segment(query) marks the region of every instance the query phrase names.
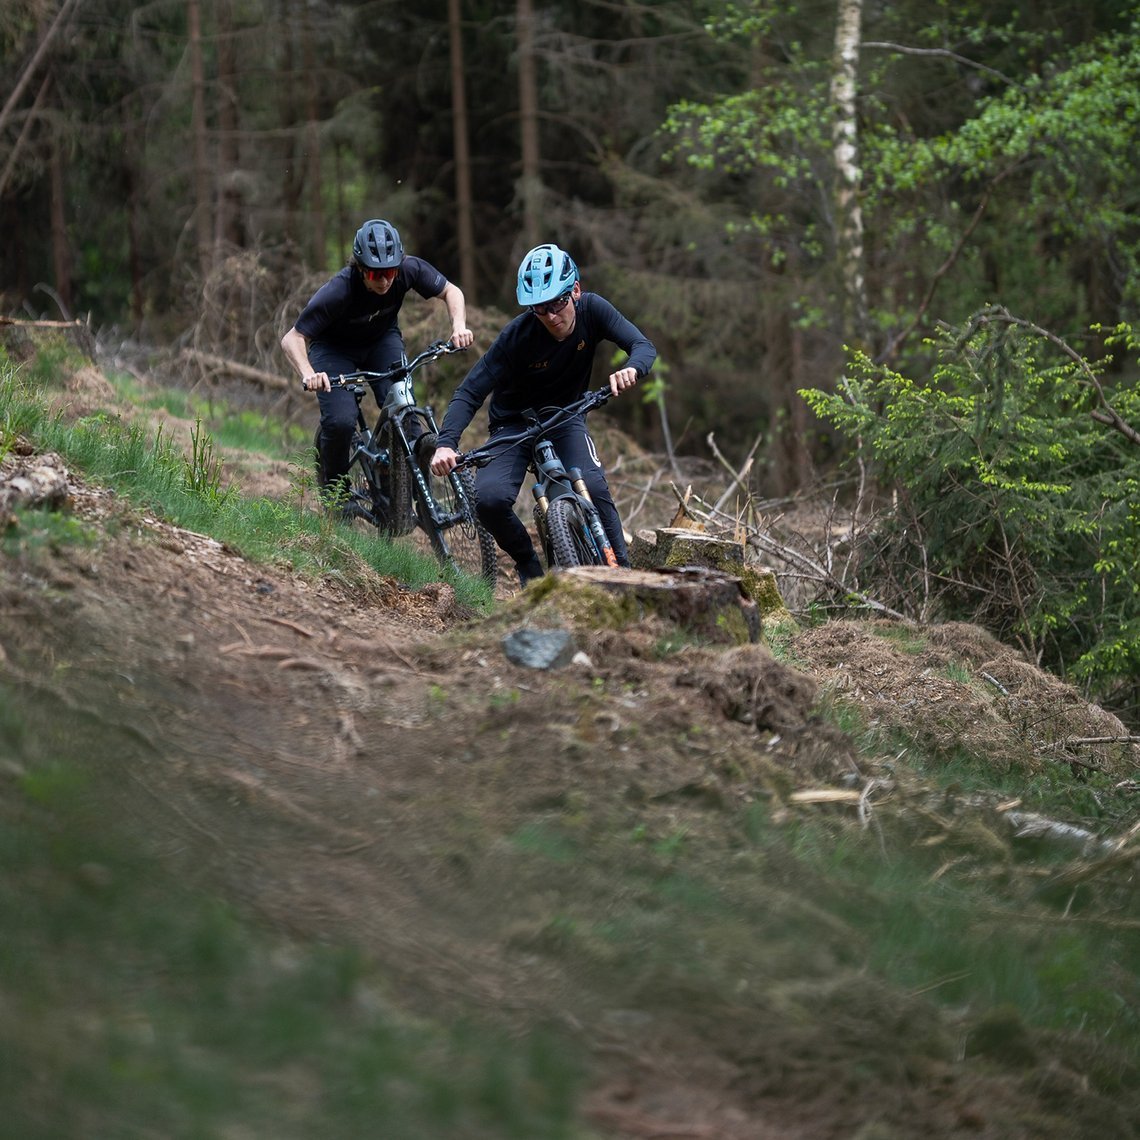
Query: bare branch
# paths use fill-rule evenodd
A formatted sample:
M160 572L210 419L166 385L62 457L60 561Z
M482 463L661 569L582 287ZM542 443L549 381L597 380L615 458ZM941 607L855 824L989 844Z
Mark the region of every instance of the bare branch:
M1062 338L1031 322L1014 316L1001 306L991 306L977 315L976 322L979 327L989 323L1010 325L1030 331L1051 343L1072 360L1083 373L1087 386L1092 389L1100 403L1102 410L1094 410L1090 414L1095 421L1114 428L1132 443L1140 446L1140 432L1125 421L1109 403L1099 379L1086 360Z
M35 72L55 35L71 15L71 11L77 4L79 0L65 0L52 23L42 37L31 59L25 67L3 108L0 112L0 132L2 132L13 109Z
M998 70L947 49L935 48L918 48L891 42L875 41L863 41L860 47L864 49L881 49L905 55L947 58L953 62L994 76L1009 86L1020 88L1022 85Z

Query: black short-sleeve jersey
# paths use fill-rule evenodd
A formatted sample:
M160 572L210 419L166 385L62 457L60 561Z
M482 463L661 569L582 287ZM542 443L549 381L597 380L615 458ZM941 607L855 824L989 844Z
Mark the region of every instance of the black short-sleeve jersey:
M434 267L420 258L407 255L400 265L392 285L384 295L377 295L367 290L358 270L348 265L317 290L296 320L294 328L310 341L321 341L349 350L371 345L397 324L399 310L409 289L428 299L440 296L447 284L447 279Z

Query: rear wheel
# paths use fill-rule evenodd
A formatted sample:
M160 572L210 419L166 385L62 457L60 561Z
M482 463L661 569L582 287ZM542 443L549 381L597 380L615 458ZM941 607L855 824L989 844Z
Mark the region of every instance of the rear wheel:
M546 512L545 524L554 565L562 567L604 564L604 559L597 550L584 513L580 505L572 499L564 498L551 501Z
M474 478L469 470L453 471L441 478L426 472L425 476L436 508L445 525L436 526L420 496L416 496L419 525L439 562L469 575L482 577L489 585L494 585L497 569L497 554L493 538L480 523L474 510L475 496Z
M313 443L315 472L320 498L325 506L333 509L340 507L346 518L364 517L380 526L379 520L384 515L383 493L375 483L375 476L371 466L367 467L358 460L350 464L347 481L341 488L330 488L328 474L322 457L320 445L320 427L315 430ZM357 430L353 435L350 445L350 455L355 455L364 441Z

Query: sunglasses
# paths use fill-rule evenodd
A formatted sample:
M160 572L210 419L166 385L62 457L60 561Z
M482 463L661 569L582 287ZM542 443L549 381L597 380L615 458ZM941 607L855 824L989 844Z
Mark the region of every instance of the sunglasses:
M369 281L384 280L391 280L397 275L397 268L374 268L362 267L361 271L364 278Z
M536 315L541 316L546 316L561 311L571 299L573 290L569 290L551 301L535 305L530 306L531 311Z

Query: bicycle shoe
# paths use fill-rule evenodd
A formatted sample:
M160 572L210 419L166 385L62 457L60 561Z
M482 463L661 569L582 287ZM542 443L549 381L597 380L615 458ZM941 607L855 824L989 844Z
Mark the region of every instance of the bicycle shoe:
M520 587L525 588L528 583L544 576L544 570L540 561L536 555L532 555L529 560L516 564L519 579Z

